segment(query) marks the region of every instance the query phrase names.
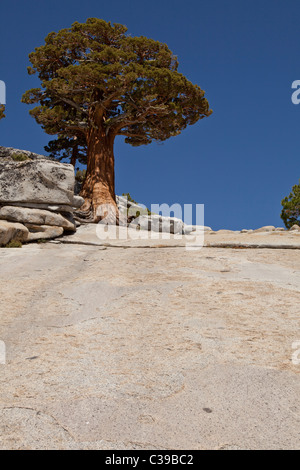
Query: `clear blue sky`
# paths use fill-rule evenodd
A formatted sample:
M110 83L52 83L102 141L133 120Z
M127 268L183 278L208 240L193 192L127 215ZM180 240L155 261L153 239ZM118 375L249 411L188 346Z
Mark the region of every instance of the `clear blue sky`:
M299 149L300 145L300 107L291 103L291 83L300 78L300 0L150 0L111 1L91 0L11 0L1 5L0 51L1 55L0 78L7 84L7 118L0 123L0 145L25 149L44 154L43 148L50 139L28 114L29 107L19 101L23 92L38 85L36 78L27 76L28 54L42 43L48 33L69 26L75 21L83 22L91 16L126 25L131 35L143 35L166 43L179 59L179 71L204 89L214 114L187 129L179 136L166 141L163 145L154 144L137 148L126 145L120 137L115 145L117 193L130 192L133 197L149 206L153 203L205 203L205 223L215 229L226 228L231 229L254 228L264 225L283 226L280 218L281 200L300 179Z

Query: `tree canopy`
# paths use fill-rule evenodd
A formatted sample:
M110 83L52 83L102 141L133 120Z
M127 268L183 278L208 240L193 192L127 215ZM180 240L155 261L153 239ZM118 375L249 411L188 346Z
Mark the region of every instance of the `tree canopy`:
M300 179L299 184L292 187L292 191L288 197L286 197L282 200L282 204L283 208L281 213L281 217L286 227L290 228L294 225L300 225Z
M28 90L21 99L26 103L41 103L29 112L48 134L72 137L86 134L90 125L96 124L91 117L90 108L100 107L105 117L105 130L116 135L124 135L128 143L135 145L150 144L153 140L163 141L174 135L178 135L187 125L195 123L212 112L200 86L194 85L178 72L178 61L166 44L144 37L132 37L126 34L128 29L122 25L108 23L101 19L91 18L85 23L74 23L71 28L61 30L57 33L53 32L48 35L43 46L37 48L29 55L32 66L27 69L30 74L38 73L42 87Z
M48 145L44 147L46 151L52 157L60 161L67 159L75 167L77 162L84 165L87 163L87 145L85 137L81 136L73 138L59 136L58 138L53 140L49 141Z

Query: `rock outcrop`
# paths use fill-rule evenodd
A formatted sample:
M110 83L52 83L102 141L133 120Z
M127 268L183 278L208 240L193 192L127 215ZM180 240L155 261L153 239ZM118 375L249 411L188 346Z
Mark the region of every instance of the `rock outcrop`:
M23 242L27 241L29 235L29 231L28 228L23 225L19 223L13 223L2 220L0 220L0 246L4 246L6 245L13 240L14 241Z
M62 163L47 157L30 152L11 148L0 147L0 221L1 225L0 238L0 246L4 246L11 240L18 240L24 242L30 242L41 238L45 239L54 238L61 235L65 232L76 232L76 226L73 216L74 210L82 205L84 201L80 196L74 196L74 188L75 182L74 169L72 165ZM23 235L19 236L20 223L23 228Z
M185 224L181 219L174 217L169 217L151 213L144 205L140 205L133 202L122 196L117 196L116 198L119 211L123 218L123 220L128 220L132 226L136 225L142 230L164 233L187 235L193 232L202 231L210 231L213 230L209 227L190 225Z

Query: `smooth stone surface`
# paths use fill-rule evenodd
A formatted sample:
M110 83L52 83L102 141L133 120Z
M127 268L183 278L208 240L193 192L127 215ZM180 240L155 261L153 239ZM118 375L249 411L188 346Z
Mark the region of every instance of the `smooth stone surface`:
M7 363L0 366L0 449L101 449L105 450L170 449L299 449L300 383L299 378L300 366L292 363L293 343L299 339L300 250L293 250L211 248L190 252L182 248L128 248L113 248L48 244L42 245L30 244L19 250L0 250L0 331L7 348ZM279 234L275 238L298 239L298 234ZM221 237L249 238L255 235L225 234Z
M44 210L21 207L11 206L5 206L0 208L0 219L18 222L25 224L46 225L63 227L64 229L74 231L75 229L74 224L60 214Z
M193 232L188 235L151 232L144 230L137 230L137 226L133 225L129 227L119 227L111 226L107 227L100 224L84 224L76 230L77 232L69 236L64 236L61 242L65 243L82 244L89 244L98 246L135 247L157 247L161 246L166 247L177 246L200 249L202 245L207 246L225 248L225 247L272 248L282 249L286 248L295 249L300 249L300 233L296 231L256 233L251 232L241 234L240 232L224 233L219 233L211 231L199 231Z
M14 223L2 220L0 220L0 246L4 246L6 245L11 241L18 241L23 242L27 241L29 232L27 228L23 225L19 223Z

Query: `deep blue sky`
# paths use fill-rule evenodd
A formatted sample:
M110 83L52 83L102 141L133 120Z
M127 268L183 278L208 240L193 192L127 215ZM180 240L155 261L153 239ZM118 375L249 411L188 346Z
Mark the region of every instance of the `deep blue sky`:
M110 2L98 0L11 0L1 4L0 54L0 80L5 80L7 87L7 118L0 123L0 145L30 150L39 153L44 153L43 147L50 139L28 114L29 107L20 102L22 92L37 85L36 78L27 76L28 54L42 43L48 33L69 26L75 21L84 22L89 16L127 25L130 35L143 35L166 43L179 59L179 71L204 89L214 114L187 129L179 136L166 141L163 145L154 144L137 148L124 144L120 137L115 145L117 193L130 192L133 197L149 206L153 203L205 203L205 223L215 229L226 228L231 229L254 228L264 225L282 226L280 216L282 198L287 195L300 178L299 152L300 142L300 107L291 103L291 83L300 78L300 0L152 0L148 2L141 0L115 0Z

